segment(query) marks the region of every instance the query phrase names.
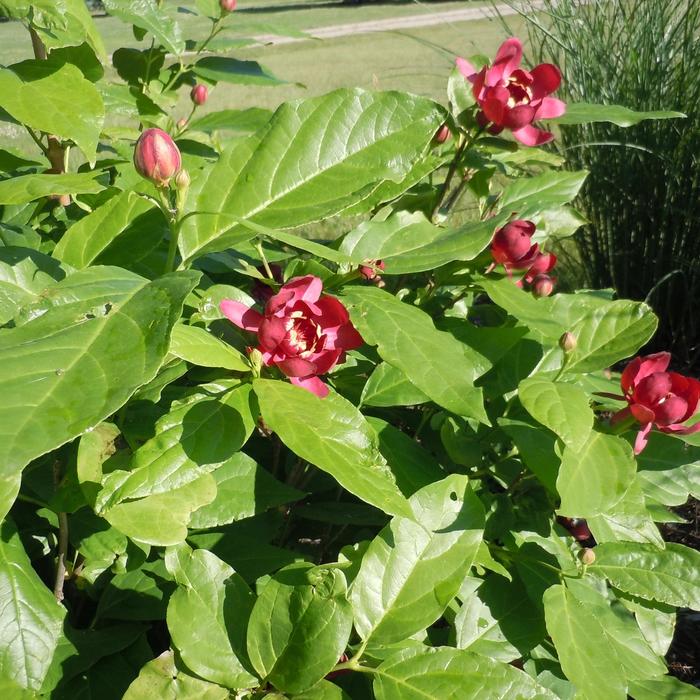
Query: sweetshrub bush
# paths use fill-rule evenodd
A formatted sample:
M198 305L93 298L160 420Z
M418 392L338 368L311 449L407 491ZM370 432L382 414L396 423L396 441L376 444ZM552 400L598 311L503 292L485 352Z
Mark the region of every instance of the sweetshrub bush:
M144 48L116 50L107 78L103 45L82 0L30 3L2 0L1 9L30 30L36 58L0 69L2 118L22 126L37 145L35 154L2 150L0 249L0 684L4 698L291 698L298 700L468 698L659 698L694 692L668 674L663 658L673 635L677 608L700 608L700 554L681 545L664 543L657 527L698 488L694 427L699 383L667 371L668 356L638 359L621 378L608 370L636 354L658 324L649 307L596 291L556 294L556 259L548 250L552 240L573 234L583 220L571 206L588 173L559 170L561 159L535 146L553 138L542 119L641 121L649 116L610 106L564 104L555 98L560 72L552 64L524 70L518 39L509 39L488 63L459 61L448 81L448 108L416 95L346 89L264 110L197 113L218 82L273 85L281 81L257 64L214 53L236 45L234 3L198 0L198 12L212 20L207 38L185 41L174 16L151 0L104 0L105 10L131 24ZM328 245L291 231L340 214L366 215L362 224ZM456 225L452 212L463 197L472 198L479 218Z

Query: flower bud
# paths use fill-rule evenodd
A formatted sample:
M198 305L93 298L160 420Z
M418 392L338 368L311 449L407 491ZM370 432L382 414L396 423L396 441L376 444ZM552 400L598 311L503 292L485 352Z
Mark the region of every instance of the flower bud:
M562 350L566 353L570 353L576 348L577 344L577 339L572 333L567 331L560 337L559 341L559 345Z
M554 283L551 277L545 274L540 274L535 277L532 283L532 292L537 297L546 297L552 294L554 287Z
M185 190L190 187L191 180L188 171L185 169L181 169L178 173L175 178L175 185L176 189L180 191Z
M583 548L579 551L578 556L579 560L586 566L592 565L596 559L596 555L594 550L590 548Z
M164 187L168 185L172 177L181 169L181 156L178 148L170 136L162 130L157 128L151 128L144 131L137 141L134 152L134 165L139 174L159 187Z
M176 124L177 129L181 131L186 127L188 123L187 119L183 117L179 120Z
M205 84L197 83L192 89L190 93L190 97L192 101L195 105L201 106L207 101L208 95L208 89Z
M220 0L219 4L222 11L222 13L228 13L233 12L236 8L237 0Z
M363 278L369 281L374 281L380 279L380 276L376 269L385 270L385 263L381 260L374 260L372 261L367 261L368 265L362 265L358 268L360 273Z
M448 124L443 124L438 130L435 135L433 139L434 143L438 144L442 144L447 141L451 134Z

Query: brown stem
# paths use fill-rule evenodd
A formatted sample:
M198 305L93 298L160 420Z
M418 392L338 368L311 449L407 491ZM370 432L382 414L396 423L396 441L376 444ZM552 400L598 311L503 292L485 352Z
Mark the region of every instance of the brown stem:
M30 27L29 30L33 50L35 57L40 60L47 60L47 53L46 48L44 44L37 33L34 29Z
M54 597L60 602L64 599L63 587L65 579L66 569L66 560L68 548L68 542L69 538L67 513L63 512L58 512L58 518L59 528L56 573L54 587ZM59 460L55 460L53 467L53 474L54 486L57 490L61 479L61 465Z

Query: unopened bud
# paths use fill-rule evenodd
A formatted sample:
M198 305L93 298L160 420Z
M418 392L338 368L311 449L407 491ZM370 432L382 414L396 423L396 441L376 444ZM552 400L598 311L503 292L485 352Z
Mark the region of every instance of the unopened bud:
M358 268L360 273L363 278L369 281L373 281L379 279L379 274L377 271L377 267L380 271L385 269L385 263L381 260L375 260L373 261L368 261L368 265L362 265Z
M261 372L262 367L264 363L263 355L259 350L255 348L256 349L249 349L248 359L251 366L252 373L254 377L259 377Z
M593 564L596 559L596 555L594 550L590 548L582 548L578 554L579 559L584 565L588 566Z
M188 123L187 119L183 117L176 123L177 129L181 131L182 130L186 127Z
M447 141L451 134L448 124L443 124L438 130L435 135L433 139L436 144L442 144Z
M181 156L178 148L170 136L160 128L152 128L144 131L141 135L136 144L134 152L134 165L139 174L159 187L164 187L168 185L172 177L181 169Z
M554 283L551 277L545 274L540 274L535 277L532 283L532 292L537 297L546 297L552 294L554 287Z
M233 12L236 8L237 0L220 0L219 4L221 9L223 13L228 13Z
M562 350L566 353L570 353L576 348L577 344L577 340L575 336L570 332L566 332L559 338L559 345Z
M197 83L192 89L190 93L190 97L192 101L195 105L201 106L207 101L208 95L208 89L205 84Z
M185 169L181 169L178 173L175 178L175 187L180 191L185 190L190 187L191 180L188 171Z

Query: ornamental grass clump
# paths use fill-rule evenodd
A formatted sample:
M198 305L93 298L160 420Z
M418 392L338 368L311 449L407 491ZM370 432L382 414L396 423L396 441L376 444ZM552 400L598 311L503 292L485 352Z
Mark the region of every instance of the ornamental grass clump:
M651 348L673 350L676 363L698 372L700 361L700 215L700 0L629 0L625 2L591 2L587 0L543 0L523 13L528 20L529 50L533 62L552 61L559 65L564 77L560 93L565 100L581 103L623 104L637 110L656 110L660 106L687 114L685 119L647 121L629 129L622 113L617 124L600 122L563 126L555 147L572 170L586 169L591 172L577 202L589 222L576 237L576 252L568 258L568 275L594 288L613 287L619 296L648 301L660 316L660 326Z

